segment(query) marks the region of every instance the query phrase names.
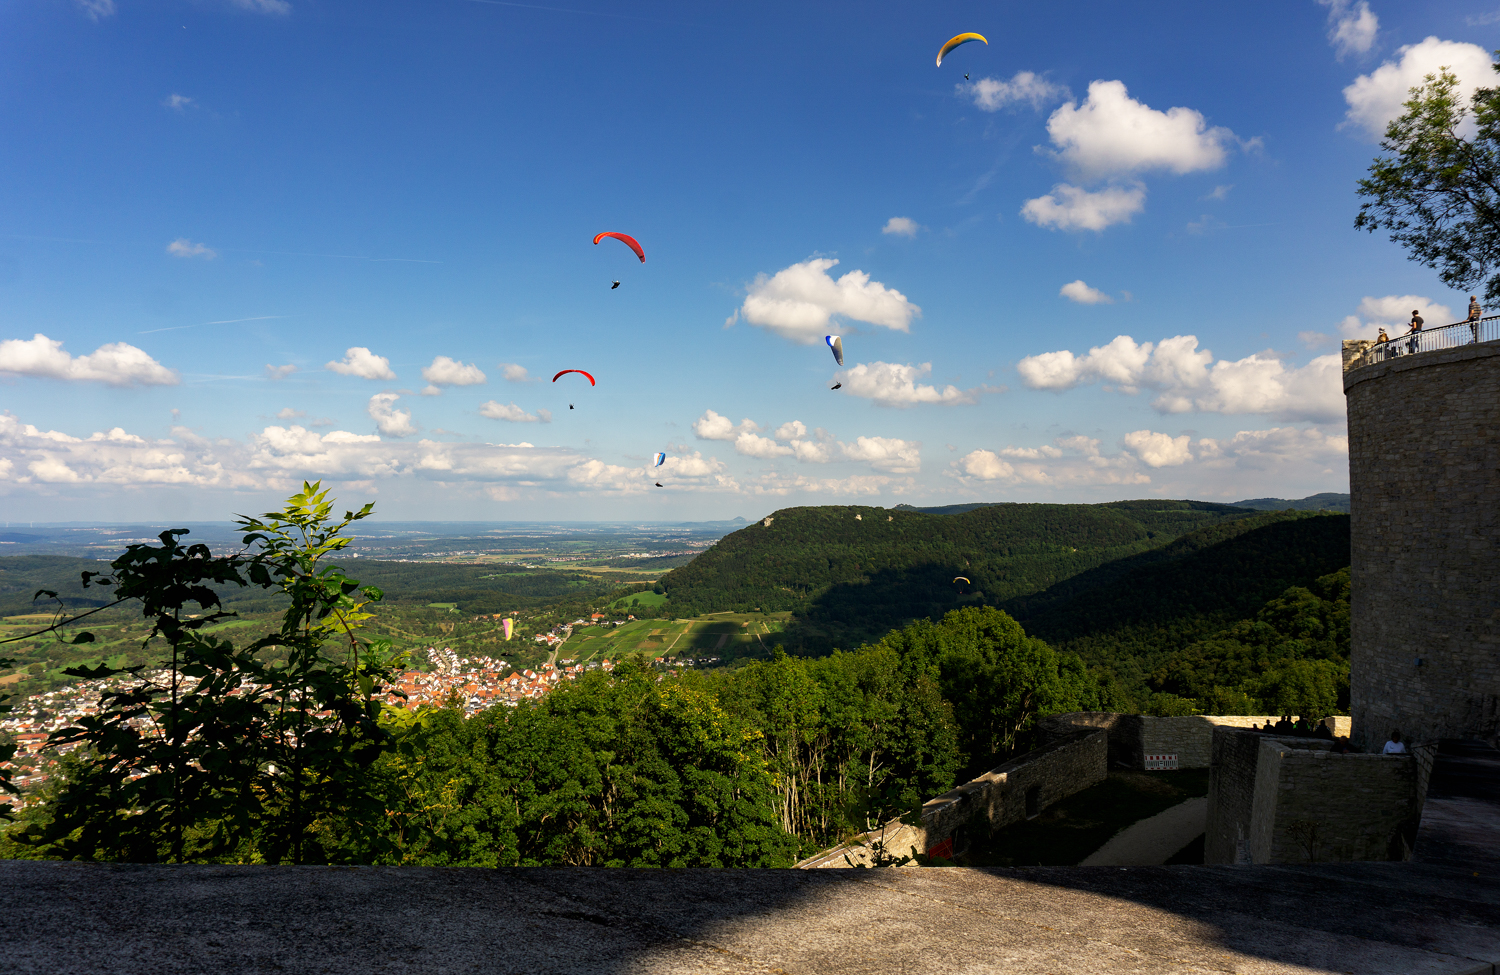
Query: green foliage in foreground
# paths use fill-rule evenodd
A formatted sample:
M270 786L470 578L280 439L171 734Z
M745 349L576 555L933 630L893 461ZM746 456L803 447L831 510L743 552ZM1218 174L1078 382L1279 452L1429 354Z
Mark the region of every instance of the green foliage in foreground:
M161 546L132 545L103 572L84 572L83 585L102 587L116 603L137 603L151 626L149 638L167 646L169 666L162 676L144 674L141 668L75 668L74 677L120 680L101 695L99 711L52 735L50 745L79 747L69 773L47 797L43 812L6 838L28 852L72 859L186 862L221 859L302 863L326 858L309 835L314 824L332 811L373 810L367 769L387 744L372 691L388 678L392 663L384 646L366 643L357 635L368 604L382 594L347 577L325 559L348 544L344 528L371 513L370 505L334 523L326 491L309 483L278 512L241 520L246 552L216 558L205 545L180 545L181 528L161 533ZM215 590L232 584L279 591L286 607L279 628L238 646L209 628L226 618ZM93 643L92 633L74 632L72 644Z
M679 680L661 680L644 668L629 664L613 675L598 673L513 709L498 708L466 720L454 710L395 715L399 745L372 770L386 806L384 820L366 842L346 844L337 857L351 862L475 866L562 864L604 866L788 866L798 843L776 825L773 782L760 755L757 730L720 709L711 694ZM326 846L359 832L337 815L322 823Z

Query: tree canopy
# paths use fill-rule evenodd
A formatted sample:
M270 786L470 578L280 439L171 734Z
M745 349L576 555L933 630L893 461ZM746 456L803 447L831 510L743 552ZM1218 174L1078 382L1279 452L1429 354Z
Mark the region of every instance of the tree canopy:
M1355 222L1356 229L1388 231L1392 240L1406 248L1414 260L1438 271L1445 285L1467 292L1482 283L1487 301L1500 300L1500 88L1478 88L1466 99L1455 76L1445 68L1425 78L1423 85L1411 89L1404 113L1390 123L1380 147L1389 155L1376 158L1369 167L1369 176L1358 181L1359 195L1365 198Z

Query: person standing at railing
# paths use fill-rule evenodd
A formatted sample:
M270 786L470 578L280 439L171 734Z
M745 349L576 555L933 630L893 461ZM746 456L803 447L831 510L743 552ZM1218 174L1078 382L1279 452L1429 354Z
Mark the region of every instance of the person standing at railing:
M1380 327L1376 342L1377 344L1374 353L1377 359L1385 359L1394 356L1396 350L1389 345L1390 339L1384 327Z
M1479 338L1480 324L1480 320L1483 316L1483 311L1478 301L1477 296L1471 296L1469 305L1467 322L1470 323L1471 331L1473 338L1473 342L1477 344Z
M1408 334L1409 338L1407 345L1408 352L1413 354L1418 351L1419 343L1419 334L1423 327L1424 321L1420 315L1418 310L1413 309L1412 318L1409 324L1410 329Z

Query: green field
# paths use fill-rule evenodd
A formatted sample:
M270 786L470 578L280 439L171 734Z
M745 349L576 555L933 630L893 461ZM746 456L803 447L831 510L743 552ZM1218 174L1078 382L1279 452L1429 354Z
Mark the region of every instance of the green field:
M635 653L682 659L718 657L721 663L744 657L763 657L776 643L775 635L784 627L789 614L749 614L722 613L686 620L636 620L617 627L578 627L560 649L557 656L583 662Z
M448 609L446 610L457 611L459 604L456 602L434 602L425 604L425 608Z
M667 596L663 593L657 593L649 590L624 597L611 604L612 608L627 612L637 606L653 609L662 605L667 601Z

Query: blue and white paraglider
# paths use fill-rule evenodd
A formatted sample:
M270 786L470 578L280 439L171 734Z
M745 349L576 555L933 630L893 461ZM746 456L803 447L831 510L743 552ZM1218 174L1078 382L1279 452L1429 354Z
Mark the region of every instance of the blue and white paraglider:
M830 335L825 336L825 342L831 350L838 365L842 367L844 363L842 341L840 336Z
M653 460L652 465L653 469L661 467L665 460L667 455L663 452L658 452L653 455ZM655 486L660 488L664 486L659 482L655 482Z

